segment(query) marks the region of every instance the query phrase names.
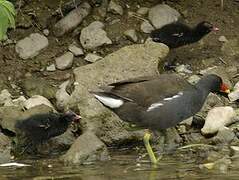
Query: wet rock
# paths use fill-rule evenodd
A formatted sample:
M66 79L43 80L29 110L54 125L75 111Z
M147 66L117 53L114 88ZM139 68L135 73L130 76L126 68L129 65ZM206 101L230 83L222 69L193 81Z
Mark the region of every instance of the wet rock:
M124 15L123 14L123 9L120 5L115 2L115 0L111 0L108 7L108 11L114 14Z
M218 132L216 136L212 138L212 142L215 144L229 144L234 140L232 139L236 138L235 133L230 129L226 127L223 128L218 130Z
M212 109L209 111L205 121L204 127L201 130L202 134L206 135L207 134L213 134L217 132L221 129L222 129L226 126L232 123L234 119L233 118L236 114L232 107L228 106L224 106L226 107L216 107Z
M89 62L92 63L93 63L101 59L102 59L102 57L97 55L97 54L92 53L88 53L84 59Z
M168 52L167 46L151 41L145 44L137 44L124 47L108 55L101 60L91 64L74 69L75 81L75 89L72 94L69 102L69 106L74 107L78 107L82 117L83 117L82 122L85 121L86 128L96 132L97 136L107 144L120 143L130 139L135 139L130 132L126 131L124 127L125 123L122 122L113 112L106 108L91 95L88 91L95 91L101 86L125 79L134 78L140 76L158 75L158 61L164 58Z
M68 103L70 98L70 96L67 92L66 89L70 81L68 81L70 80L66 81L59 86L59 88L56 93L56 103L57 109L61 110L66 109Z
M74 143L64 156L63 154L61 159L65 162L67 163L74 164L84 164L99 160L102 161L109 160L109 154L106 146L94 133L90 132L86 132L79 137L78 137Z
M90 13L91 7L87 2L85 2L83 3L75 9L73 10L62 19L55 24L53 29L53 33L58 37L61 36L77 27L88 14Z
M234 40L229 40L222 45L221 49L222 53L228 56L235 56L239 54L239 40L237 39L232 39Z
M227 157L225 157L214 162L207 163L199 165L199 166L201 169L205 168L209 170L217 170L221 173L227 173L228 169L232 162L231 162L230 158L226 156Z
M112 41L108 38L106 32L102 29L104 28L104 24L102 22L98 21L95 21L91 23L91 24L86 27L82 29L80 36L80 41L84 49L93 49L100 46L107 44L112 44Z
M134 42L137 42L138 38L135 30L133 29L128 29L130 30L126 30L124 33L125 36L130 40Z
M204 75L211 74L215 74L221 77L224 83L226 83L231 89L232 85L230 81L230 78L225 67L219 66L212 66L214 67L210 67L206 69L200 71L200 74Z
M55 64L52 64L46 67L46 69L47 71L52 72L56 71L56 69Z
M152 24L153 24L155 28L160 28L165 25L168 24L178 21L178 20L180 17L180 15L178 11L165 4L159 4L151 8L150 9L148 14L148 18Z
M25 101L23 104L26 109L29 109L33 107L38 106L43 104L50 107L54 110L55 110L53 106L50 101L46 98L42 96L38 95L35 95Z
M155 30L154 29L154 27L147 21L143 21L140 27L141 31L148 34L152 32L151 31Z
M11 95L7 89L5 89L1 91L0 96L0 106L1 106L8 102L11 102L12 98L11 100Z
M44 36L38 33L33 33L29 36L23 39L18 41L15 47L16 52L17 52L22 59L25 59L32 58L38 55L40 52L42 50L48 46L48 39Z
M137 10L137 14L144 15L146 15L148 13L149 9L150 8L144 7L142 7Z
M61 56L56 58L55 60L56 66L57 69L62 70L68 69L72 67L74 55L70 52L66 52L65 54L61 55Z
M11 159L11 153L10 155L11 147L11 140L6 136L1 133L0 134L0 163L5 163L10 161Z
M226 37L224 36L220 36L218 40L221 42L227 42L228 41Z
M21 86L25 94L30 97L34 95L40 95L46 97L48 99L54 99L55 97L56 88L46 81L42 79L38 78L28 77L30 78L25 79L21 84Z
M74 56L79 56L84 54L83 50L81 49L83 48L78 47L74 44L71 44L68 48L69 51L73 53Z

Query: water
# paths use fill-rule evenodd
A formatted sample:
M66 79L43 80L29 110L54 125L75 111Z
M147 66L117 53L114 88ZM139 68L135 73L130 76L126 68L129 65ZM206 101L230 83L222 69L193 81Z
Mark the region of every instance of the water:
M109 180L113 179L118 180L147 180L170 179L218 179L239 179L239 173L238 168L231 169L226 173L220 173L219 171L205 170L200 169L197 163L196 164L193 160L189 161L181 161L177 159L170 157L164 156L157 167L152 167L148 161L141 162L143 161L137 162L136 160L138 156L137 153L127 154L123 153L121 154L117 153L113 153L111 161L103 162L98 162L94 164L76 166L69 166L65 165L58 161L53 159L43 160L32 160L22 161L22 163L26 163L32 165L28 167L0 167L0 179L27 179L41 180L52 179L69 179L92 180Z

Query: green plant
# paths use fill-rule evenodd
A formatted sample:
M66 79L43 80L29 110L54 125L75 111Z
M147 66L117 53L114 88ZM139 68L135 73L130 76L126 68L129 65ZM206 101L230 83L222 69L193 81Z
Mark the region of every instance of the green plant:
M15 28L15 16L16 14L14 6L12 3L6 0L0 0L0 41L4 40L6 37L7 29L10 28Z

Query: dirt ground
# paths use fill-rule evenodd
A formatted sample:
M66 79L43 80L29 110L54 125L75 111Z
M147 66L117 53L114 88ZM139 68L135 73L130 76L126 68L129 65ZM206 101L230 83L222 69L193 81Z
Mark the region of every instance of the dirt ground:
M19 58L15 51L15 45L11 44L0 47L0 81L2 81L5 87L9 89L13 94L18 95L22 90L18 87L23 79L27 77L39 77L51 82L53 85L57 85L71 76L72 69L63 71L57 70L54 72L48 72L43 70L49 65L54 63L54 58L64 53L73 41L78 41L78 34L82 28L94 20L98 19L104 22L106 26L106 30L113 43L112 45L105 46L96 50L100 55L104 56L126 45L133 44L123 36L123 32L129 28L134 28L139 32L140 41L145 39L148 35L141 33L140 28L141 20L134 17L129 17L127 12L131 11L135 12L140 7L151 7L163 1L157 0L120 0L122 6L129 5L128 10L126 7L122 17L108 13L105 19L98 17L96 13L92 12L75 31L60 38L55 38L51 32L52 27L60 17L59 15L54 15L56 10L60 4L60 0L27 0L27 2L23 7L17 8L18 12L17 17L17 29L9 31L9 38L13 40L18 40L23 38L34 32L41 32L45 29L49 29L50 33L48 37L49 42L49 46L37 56L31 59L23 60ZM211 33L198 43L177 49L175 53L179 63L187 63L191 65L193 70L204 69L207 65L201 60L211 58L217 58L222 57L227 64L238 66L237 58L232 59L224 56L221 52L222 43L217 40L222 35L229 39L239 38L238 30L239 28L239 1L235 0L230 0L224 1L224 9L222 10L220 6L221 0L170 0L164 2L178 10L189 25L194 25L203 20L209 21L216 25L221 30L216 33ZM82 57L74 58L74 64L73 68L87 64ZM112 25L107 21L110 19L120 19L120 21ZM223 64L220 60L213 62L218 65Z

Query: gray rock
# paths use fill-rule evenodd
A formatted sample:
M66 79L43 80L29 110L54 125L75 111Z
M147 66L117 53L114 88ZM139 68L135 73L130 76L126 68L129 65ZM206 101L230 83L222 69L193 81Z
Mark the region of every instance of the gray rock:
M226 37L224 36L220 36L218 40L221 42L227 42L228 41Z
M168 52L167 46L149 41L148 43L142 44L137 44L124 47L113 53L108 55L101 60L91 64L74 69L75 81L75 89L72 94L69 104L70 107L78 107L82 117L83 117L82 122L85 121L87 129L93 130L105 143L109 144L122 142L126 139L136 138L132 136L132 134L125 130L123 126L123 122L113 113L96 100L88 91L97 90L99 86L130 78L134 78L140 76L158 75L158 62L166 56Z
M31 33L30 36L18 41L15 47L16 52L17 52L22 59L26 59L31 58L37 56L40 52L42 50L48 46L48 39L44 36L38 33Z
M152 32L151 31L155 30L154 29L154 27L147 21L143 21L140 27L141 31L148 34Z
M47 71L52 72L56 71L56 69L55 64L52 64L46 67L46 69Z
M65 109L66 109L68 103L70 98L70 96L67 92L66 89L70 81L68 81L70 80L66 81L59 86L59 88L56 93L56 104L57 108L62 110Z
M135 29L128 29L130 30L126 30L124 33L125 36L130 40L134 42L137 42L138 39Z
M80 41L83 47L83 48L88 49L93 49L100 46L107 44L112 44L112 41L108 38L106 32L102 29L104 28L104 24L102 22L98 21L94 21L88 26L82 29L80 36Z
M178 20L180 17L180 15L178 11L165 4L159 4L155 6L151 8L150 8L148 16L148 18L152 24L153 24L155 28L160 28L165 25L168 24L178 21Z
M38 95L35 95L25 101L24 102L23 104L26 109L28 109L32 108L36 106L43 105L41 104L48 106L54 110L55 111L54 107L48 99L42 96Z
M48 36L50 32L49 31L48 29L44 29L43 32L44 35L47 36Z
M93 63L101 59L102 59L102 57L97 55L97 54L92 53L88 53L84 59L89 62L92 63Z
M83 48L78 47L74 44L71 44L68 48L69 51L73 53L74 56L79 56L84 54L83 50L81 49Z
M205 121L205 123L202 129L201 130L202 134L206 135L207 134L213 134L217 132L221 129L222 129L226 126L234 122L234 118L232 117L236 116L236 114L232 107L228 106L224 106L226 107L216 107L212 109L209 111Z
M189 70L189 65L186 65L182 64L180 65L175 68L176 72L181 73L193 74L192 73L192 72L193 71Z
M67 52L61 56L56 58L55 60L56 66L57 69L62 70L68 69L72 67L74 55L70 52Z
M236 39L230 40L229 40L222 45L221 49L222 53L228 56L235 56L239 54L239 40L235 38Z
M11 100L11 95L7 89L5 89L1 91L0 96L0 106L1 106L9 102L11 102L12 98Z
M144 15L146 15L148 13L149 9L150 8L144 7L142 7L137 10L137 14Z
M23 112L21 107L11 106L0 107L0 118L1 116L0 122L1 126L5 129L15 132L15 126L16 122L28 118L33 115L38 114L46 113L54 111L49 106L41 105L40 106L36 106L28 110L24 111Z
M55 98L56 88L46 81L42 79L38 78L29 77L29 78L23 80L21 87L26 95L30 97L34 95L40 95L46 97L48 99L53 99Z
M3 163L10 162L11 160L11 140L6 136L1 133L0 134L0 164Z
M80 5L80 6L73 10L62 19L56 23L53 29L53 33L58 37L63 35L68 32L71 31L79 25L86 16L90 13L91 7L87 2L85 2Z
M229 144L234 140L232 139L236 138L235 133L230 129L226 127L225 127L221 129L220 128L216 136L212 138L212 142L215 144Z
M24 105L23 105L26 100L27 99L23 96L20 96L20 97L16 99L12 99L11 101L5 102L4 106L15 106L24 107Z
M106 146L94 133L90 132L86 132L79 137L78 137L74 143L64 156L63 154L61 159L65 162L67 163L74 164L84 164L99 160L102 161L109 160L109 154Z
M111 0L108 7L108 11L114 14L124 15L123 14L123 8L113 0Z
M235 101L239 99L239 82L237 82L234 87L232 92L228 94L228 99L229 97L230 101Z

